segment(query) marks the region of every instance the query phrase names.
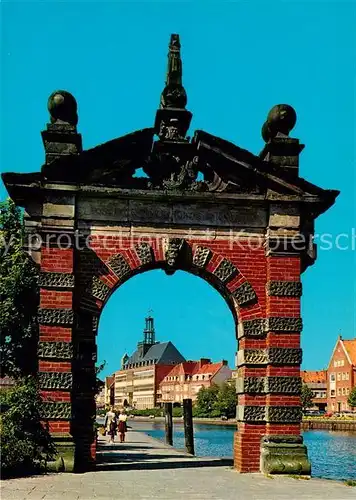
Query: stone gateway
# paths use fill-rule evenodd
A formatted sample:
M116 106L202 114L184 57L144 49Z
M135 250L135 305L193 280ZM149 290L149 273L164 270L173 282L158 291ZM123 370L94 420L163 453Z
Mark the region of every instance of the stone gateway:
M298 164L303 145L290 135L297 118L292 106L282 104L273 107L262 129L265 146L258 156L200 129L187 138L192 115L187 109L187 95L183 85L179 35L172 35L169 46L167 78L153 127L137 131L88 150L83 150L81 136L77 130L77 101L66 91L55 91L49 99L50 122L42 133L46 161L39 173L4 173L3 179L10 196L26 212L27 249L41 268L40 287L38 369L43 399L42 414L59 447L61 469L88 470L95 461L96 442L94 433L96 337L101 312L112 293L124 282L139 273L158 268L171 275L177 270L185 270L206 280L222 294L234 315L238 342L237 363L237 429L234 446L235 469L240 472L310 474L310 465L301 435L300 377L302 321L300 315L301 273L315 261L316 249L312 241L315 219L333 205L339 192L320 188L299 177Z

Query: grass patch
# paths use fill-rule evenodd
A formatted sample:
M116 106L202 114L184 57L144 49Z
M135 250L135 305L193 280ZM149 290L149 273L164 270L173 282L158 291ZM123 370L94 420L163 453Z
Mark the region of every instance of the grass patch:
M310 476L300 475L295 474L291 474L287 476L294 479L303 480L310 480Z

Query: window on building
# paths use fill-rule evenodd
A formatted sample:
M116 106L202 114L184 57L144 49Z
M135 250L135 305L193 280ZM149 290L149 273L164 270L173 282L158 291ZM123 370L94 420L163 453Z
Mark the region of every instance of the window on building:
M345 395L345 389L343 386L342 391L342 395Z
M335 390L333 389L330 390L330 395L331 397L335 397Z
M349 374L347 371L345 375L345 380L349 380Z
M341 395L341 388L338 388L337 391L337 395Z
M346 379L346 375L345 372L342 372L342 380L345 380Z
M349 395L350 389L348 388L346 388L346 395Z
M337 380L340 381L341 379L341 373L337 373Z
M334 367L337 367L338 365L336 359L334 362Z
M335 373L331 373L330 376L330 382L335 382Z
M340 366L344 366L344 360L341 360L340 362Z

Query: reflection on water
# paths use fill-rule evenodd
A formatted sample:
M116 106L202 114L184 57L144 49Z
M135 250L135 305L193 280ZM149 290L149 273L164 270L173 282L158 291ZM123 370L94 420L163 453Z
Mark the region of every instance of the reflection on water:
M356 479L356 433L318 430L303 432L304 441L308 448L308 453L312 463L312 476L334 479ZM231 426L215 426L207 424L195 424L194 428L195 434L195 451L197 456L214 456L231 458L233 454L233 435L236 429ZM162 423L148 422L143 422L139 424L135 422L135 430L143 430L153 437L164 440L164 427ZM179 423L174 423L174 448L184 448L184 432L183 425Z

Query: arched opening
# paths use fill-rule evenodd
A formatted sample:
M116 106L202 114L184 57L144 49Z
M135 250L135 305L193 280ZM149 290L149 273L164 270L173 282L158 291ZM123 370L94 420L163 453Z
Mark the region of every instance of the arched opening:
M186 360L209 358L213 360L226 359L230 367L234 367L236 346L236 320L231 311L231 304L205 280L184 271L177 271L172 277L158 269L139 274L129 279L123 284L117 287L107 300L101 312L97 336L98 362L107 361L101 375L106 376L118 370L136 349L137 343L143 340L144 318L149 315L154 316L155 342L171 341L183 353ZM190 373L186 377L193 377Z

